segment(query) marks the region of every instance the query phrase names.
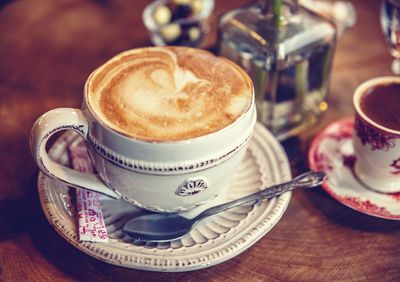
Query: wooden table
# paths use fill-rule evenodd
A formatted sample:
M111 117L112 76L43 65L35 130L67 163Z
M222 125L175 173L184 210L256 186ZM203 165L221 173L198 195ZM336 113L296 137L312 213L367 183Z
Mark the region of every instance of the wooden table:
M48 110L58 107L80 107L82 87L88 75L95 67L122 50L151 44L141 21L141 11L148 1L112 0L72 0L68 1L40 0L16 0L12 1L0 1L0 222L0 281L124 280L147 281L265 281L283 280L304 281L312 280L391 281L400 280L400 222L378 219L358 213L344 206L330 197L321 189L294 193L289 207L280 222L263 238L247 251L225 263L199 271L184 273L157 273L119 268L102 262L82 253L61 238L46 221L38 200L37 185L38 170L30 155L28 140L31 126L38 116ZM329 97L330 108L317 126L295 139L284 142L295 174L307 168L306 155L311 140L324 126L337 119L352 115L351 99L353 91L361 82L373 77L390 74L390 57L379 26L379 0L354 0L358 15L357 25L342 37L337 48ZM244 1L217 1L215 15L238 6Z

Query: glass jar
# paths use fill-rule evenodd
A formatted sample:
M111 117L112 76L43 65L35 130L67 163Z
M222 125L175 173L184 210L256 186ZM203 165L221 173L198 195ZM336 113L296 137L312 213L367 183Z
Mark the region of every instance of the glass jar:
M311 126L318 120L318 116L328 108L326 101L336 41L336 28L334 24L315 13L300 6L296 0L263 0L249 6L237 9L223 14L219 20L219 26L218 53L236 62L246 70L252 79L255 88L258 116L258 120L271 130L280 141L298 134Z

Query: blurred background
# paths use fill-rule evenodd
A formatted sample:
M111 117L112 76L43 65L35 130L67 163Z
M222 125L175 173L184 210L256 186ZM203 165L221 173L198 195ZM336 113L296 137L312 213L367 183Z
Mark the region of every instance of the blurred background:
M42 113L57 107L80 107L84 84L91 71L116 54L127 49L153 45L142 19L142 12L151 1L135 0L0 0L0 249L0 281L2 271L18 266L24 265L24 269L12 276L4 277L24 279L30 272L35 273L33 278L44 280L50 275L66 277L71 274L74 279L94 279L98 275L90 272L101 264L73 249L59 238L47 223L41 211L36 189L38 170L31 157L28 143L31 126ZM373 77L391 74L390 66L392 59L380 27L379 16L379 0L352 0L358 16L356 24L341 35L337 42L327 100L329 108L318 120L316 125L298 135L283 142L289 156L294 175L307 169L306 155L311 139L324 127L335 120L352 115L352 93L361 82ZM218 17L223 13L253 2L241 0L217 1L209 19L209 30L201 44L202 48L215 50L217 35L216 25ZM308 197L298 193L293 199L291 215L298 219L302 214L300 210L307 210ZM314 196L325 204L327 213L339 205L322 193ZM119 268L106 267L101 277L105 279L118 275ZM239 259L218 268L220 277L228 277L228 267L234 266ZM76 273L79 262L88 268L88 273ZM347 223L347 208L342 208L338 212ZM281 229L292 230L290 226L293 222L282 222ZM213 270L206 270L203 277L213 277ZM67 265L57 259L65 253ZM374 274L373 269L363 268L367 273ZM119 277L129 278L128 273L121 273ZM38 265L44 268L43 273L38 269ZM317 228L325 228L322 222ZM236 277L246 278L245 274Z

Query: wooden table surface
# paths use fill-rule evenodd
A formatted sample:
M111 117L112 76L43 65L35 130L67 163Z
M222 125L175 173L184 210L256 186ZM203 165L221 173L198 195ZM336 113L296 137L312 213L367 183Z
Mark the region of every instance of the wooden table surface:
M44 112L57 107L80 107L83 84L91 70L120 51L151 44L141 21L141 12L147 1L125 0L16 0L0 2L0 281L130 280L135 281L247 281L331 281L335 280L356 281L400 281L400 222L379 219L358 213L344 206L327 195L322 189L294 192L288 209L278 224L262 239L242 254L222 264L201 270L185 273L162 273L125 269L101 262L79 251L60 237L47 222L39 204L37 185L38 170L31 157L28 142L31 127L36 118ZM390 57L379 26L379 0L353 0L358 13L358 23L341 38L337 48L329 97L330 107L317 126L295 139L284 142L291 161L294 174L307 169L306 154L311 140L323 127L335 120L352 115L351 97L357 85L370 78L390 74ZM215 15L240 5L243 1L222 1L217 1Z

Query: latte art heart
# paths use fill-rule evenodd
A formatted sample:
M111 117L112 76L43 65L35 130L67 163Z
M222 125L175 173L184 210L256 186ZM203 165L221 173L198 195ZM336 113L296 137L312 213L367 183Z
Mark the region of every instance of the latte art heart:
M249 78L246 73L233 63L225 59L217 57L206 51L182 47L153 47L132 50L119 54L93 73L87 87L87 97L90 105L98 116L111 128L125 135L142 140L155 141L169 141L182 140L209 134L227 126L232 123L248 109L253 98L253 89Z

